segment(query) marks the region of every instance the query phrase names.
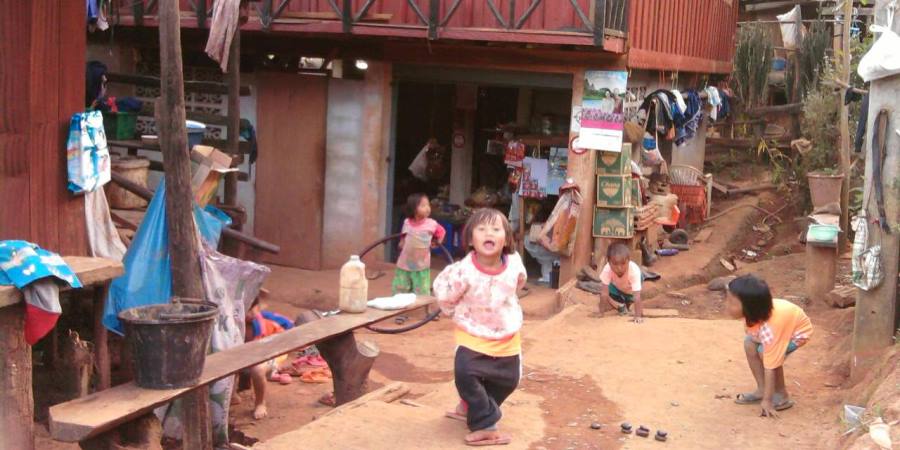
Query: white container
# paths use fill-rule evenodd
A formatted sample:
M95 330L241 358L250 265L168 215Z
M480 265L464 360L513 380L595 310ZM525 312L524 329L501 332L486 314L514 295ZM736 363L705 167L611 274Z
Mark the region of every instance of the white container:
M368 281L366 277L365 265L357 255L353 255L348 262L344 264L340 272L339 308L344 312L353 313L361 313L366 311L368 298L367 292L368 286Z

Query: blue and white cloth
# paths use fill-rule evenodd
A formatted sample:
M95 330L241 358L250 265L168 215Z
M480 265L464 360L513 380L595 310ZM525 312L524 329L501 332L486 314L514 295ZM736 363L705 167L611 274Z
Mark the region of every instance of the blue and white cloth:
M111 164L103 122L103 117L101 111L88 111L74 114L71 118L66 152L68 176L68 190L77 194L92 191L109 182L111 178Z
M54 277L66 283L73 288L81 288L82 284L70 267L59 255L41 248L35 244L20 240L0 241L0 285L13 285L20 289L38 280L49 277Z

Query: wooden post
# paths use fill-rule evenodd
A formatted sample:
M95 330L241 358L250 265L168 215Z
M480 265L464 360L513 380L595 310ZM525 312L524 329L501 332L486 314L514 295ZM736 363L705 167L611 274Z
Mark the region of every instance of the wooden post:
M374 342L368 341L356 342L353 331L351 331L316 344L321 355L326 361L333 374L333 382L335 405L338 406L355 400L364 394L368 376L375 359L381 351ZM296 318L299 325L320 319L315 313L305 312Z
M851 378L858 380L865 376L873 365L878 362L885 349L891 347L897 324L898 302L897 293L898 271L898 260L900 252L900 184L896 181L900 175L900 137L894 130L900 129L900 113L895 111L891 113L886 139L887 148L882 171L886 215L892 231L889 235L884 233L877 224L869 223L869 242L881 244L884 279L880 286L870 291L859 290L855 312L855 321L853 341L853 356L851 362ZM870 137L875 127L875 121L881 109L893 109L900 100L900 77L895 76L872 81L869 92L868 132ZM867 147L865 183L872 183L872 152L871 139L866 139ZM875 9L877 23L886 23L884 16L889 0L878 0ZM878 217L875 201L867 202L865 198L862 204L868 204L867 215L871 218ZM900 32L900 20L894 19L893 28L894 32ZM869 189L868 195L873 195L874 190Z
M166 208L173 295L186 298L203 299L203 293L201 284L196 233L192 215L191 166L185 126L184 87L180 31L180 15L178 1L162 1L159 6L159 27L161 74L161 91L155 111L165 171L166 189ZM183 444L184 448L205 450L212 449L211 428L209 417L207 389L197 389L184 396L183 423L184 427Z
M840 233L838 247L842 251L846 248L849 225L849 214L850 166L850 155L851 149L849 129L849 107L845 102L841 101L840 120L840 137L839 164L840 172L844 174L842 182L841 198L840 202L841 212L840 226L844 233ZM841 90L840 100L845 98L850 81L851 59L850 39L853 5L853 1L845 1L842 16L842 50L841 79L845 86Z
M584 199L577 223L573 253L569 258L561 258L561 264L560 283L563 284L575 276L576 272L583 266L590 264L592 251L594 246L592 232L594 208L595 202L593 198L596 180L595 174L596 168L596 151L588 151L580 155L576 154L569 148L568 177L573 179L579 188ZM573 73L572 106L581 106L583 98L584 81L585 69L575 69ZM570 132L570 141L578 134Z
M18 304L0 308L0 381L0 450L34 450L32 379L32 364L31 347L25 342L24 331L25 303L21 302Z
M104 309L108 293L108 284L101 287L96 287L94 294L94 334L93 339L94 343L95 361L98 377L97 391L108 389L111 385L110 363L110 359L108 347L108 332L102 321Z
M805 277L805 285L807 297L814 301L824 301L827 295L835 286L835 279L837 263L837 249L826 247L816 246L808 242L806 246Z
M227 133L227 145L226 152L232 155L239 155L240 125L241 116L240 111L240 30L236 29L234 33L229 52L228 71L226 75L226 79L228 90L228 103L227 118L228 122ZM224 203L231 206L237 205L237 187L238 181L236 171L225 174Z

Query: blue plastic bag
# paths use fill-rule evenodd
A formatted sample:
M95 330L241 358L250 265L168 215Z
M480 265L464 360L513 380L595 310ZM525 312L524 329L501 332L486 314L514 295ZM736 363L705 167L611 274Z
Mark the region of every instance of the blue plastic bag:
M111 178L111 172L110 157L103 122L103 117L100 111L88 111L72 115L70 122L66 153L67 158L68 190L76 194L93 191L97 188L109 182Z
M125 274L112 281L103 319L103 324L112 331L122 335L123 330L117 313L129 308L148 305L167 303L171 296L171 273L168 249L168 237L165 206L165 181L161 180L154 196L149 205L145 216L124 258ZM193 210L194 218L203 240L213 248L217 247L221 232L227 223L217 216L223 212L214 208L206 212L195 204Z

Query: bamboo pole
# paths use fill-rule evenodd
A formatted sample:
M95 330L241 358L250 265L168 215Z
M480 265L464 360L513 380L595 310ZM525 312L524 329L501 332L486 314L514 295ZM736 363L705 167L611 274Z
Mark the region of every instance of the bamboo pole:
M844 174L842 185L840 207L841 205L841 229L846 231L841 233L838 248L842 250L846 248L847 240L846 236L849 229L849 197L851 169L850 164L850 154L851 150L849 130L849 106L841 100L840 123L840 135L841 141L839 153L839 162L840 172ZM853 1L846 0L844 4L842 21L843 29L841 38L842 42L842 80L845 86L850 86L851 51L850 46L850 28L853 9ZM840 99L844 99L847 93L847 87L842 87Z

